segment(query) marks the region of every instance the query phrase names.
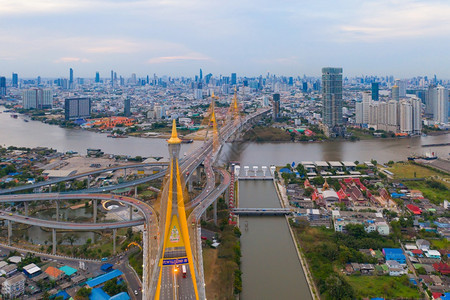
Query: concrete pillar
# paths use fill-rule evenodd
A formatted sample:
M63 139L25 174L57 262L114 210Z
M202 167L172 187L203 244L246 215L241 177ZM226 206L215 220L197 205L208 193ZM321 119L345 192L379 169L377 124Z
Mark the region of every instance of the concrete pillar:
M207 219L207 210L204 210L206 211L202 214L202 218L206 223Z
M131 222L132 218L133 208L130 204L129 206L129 219Z
M89 189L90 185L90 176L88 176L87 179L87 189Z
M49 184L49 193L53 192L52 191L52 186L53 185Z
M98 206L97 199L93 199L95 200L92 200L93 206L93 222L96 223L97 221L97 210Z
M113 231L113 254L116 254L116 239L117 229L114 228Z
M135 190L134 195L136 198L138 194L137 191L137 186L135 186Z
M126 181L127 174L127 170L125 167L124 172L124 180Z
M59 200L55 200L56 206L56 221L59 221L60 219L59 204Z
M214 223L217 227L217 205L218 199L216 199L213 204L213 208L214 216L213 215L214 221Z
M11 245L12 229L12 221L8 221L10 220L6 221L8 222L8 245Z
M25 216L28 216L29 215L28 208L28 202L25 201L24 204L24 212Z
M193 179L193 176L191 176L188 180L188 191L191 192L192 192L193 188L193 181L192 183Z
M52 229L52 254L55 255L56 253L56 248L57 244L56 239L56 229Z

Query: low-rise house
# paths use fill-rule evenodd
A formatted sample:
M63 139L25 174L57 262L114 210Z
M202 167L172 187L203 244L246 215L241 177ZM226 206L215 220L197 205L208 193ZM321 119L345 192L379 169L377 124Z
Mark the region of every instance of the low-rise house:
M0 269L0 275L6 275L4 276L9 277L14 274L17 270L17 268L16 264L9 264Z
M431 275L418 275L419 278L421 282L425 283L428 286L432 284L433 282L433 281L430 276Z
M430 275L431 280L433 281L433 285L438 286L442 286L443 282L439 276L435 275Z
M423 251L428 251L430 248L430 242L426 240L422 239L418 239L416 242L416 244L418 248L419 249Z
M351 263L352 269L353 267L354 272L356 272L360 271L360 264L358 263Z
M22 257L20 256L12 256L8 258L8 261L11 263L17 264L21 262L22 261Z
M33 277L37 276L42 273L42 270L38 266L33 263L28 265L27 265L23 267L24 274L29 278L33 278Z
M444 263L436 263L432 265L435 270L443 275L449 275L450 273L450 266L448 264Z
M9 264L5 261L0 261L0 269L6 266L7 265Z
M415 250L411 250L412 254L416 257L423 257L423 251L419 249L413 249Z
M390 260L394 260L400 263L401 264L405 264L406 262L406 258L401 248L383 248L383 250L382 251L385 256L386 261Z
M402 264L395 260L387 260L386 263L389 269L389 275L392 276L400 276L404 274L406 274L406 272Z
M361 275L373 275L375 269L373 265L371 264L360 264L360 269Z
M10 298L14 298L19 296L23 294L25 289L25 283L26 279L24 275L20 273L5 280L2 285L2 294L9 296Z
M428 258L441 259L441 255L439 251L435 250L429 250L425 252L425 256Z
M435 270L432 265L427 264L423 264L422 266L425 270L427 274L433 274L431 273L435 272Z
M52 280L56 280L56 281L60 280L65 276L64 272L54 267L50 266L45 270L45 272L49 277Z

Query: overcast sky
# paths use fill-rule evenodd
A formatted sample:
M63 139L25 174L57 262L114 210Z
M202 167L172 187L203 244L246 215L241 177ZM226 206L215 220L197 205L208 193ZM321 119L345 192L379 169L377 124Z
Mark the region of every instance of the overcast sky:
M150 0L0 0L0 75L11 76L11 72L18 72L20 77L47 77L68 76L68 69L72 66L76 77L94 77L96 71L100 71L102 77L107 77L111 69L127 78L135 72L138 76L151 75L193 76L202 67L203 74L226 75L236 71L239 76L250 76L269 73L290 76L319 75L323 66L343 66L345 75L393 75L400 78L436 74L440 78L450 78L450 1L426 0L230 0Z

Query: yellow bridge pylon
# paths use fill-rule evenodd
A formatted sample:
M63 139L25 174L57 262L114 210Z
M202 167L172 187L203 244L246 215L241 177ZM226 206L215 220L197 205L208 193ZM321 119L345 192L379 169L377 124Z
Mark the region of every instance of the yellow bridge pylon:
M231 102L229 110L229 117L234 123L238 123L239 121L240 115L237 96L237 92L236 88L235 88L233 100Z
M208 109L208 112L206 118L205 116L205 120L207 120L208 126L208 128L205 135L205 140L207 140L208 136L209 127L212 127L213 131L213 151L216 151L219 147L220 143L219 138L219 134L215 112L215 100L219 98L220 97L215 96L213 91L211 98L211 103Z

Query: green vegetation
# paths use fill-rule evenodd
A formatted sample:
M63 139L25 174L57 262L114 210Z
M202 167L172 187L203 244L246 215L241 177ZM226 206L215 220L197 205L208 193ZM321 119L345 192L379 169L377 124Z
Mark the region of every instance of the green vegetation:
M106 282L103 288L104 291L111 296L113 296L119 293L128 291L127 290L127 285L125 281L120 281L122 282L118 283L117 279L114 278Z
M433 203L438 205L445 200L450 200L450 191L448 187L441 182L433 180L428 180L424 181L408 181L402 182L410 189L416 189L421 191L424 197L428 199Z
M139 251L134 253L129 256L129 263L132 268L136 271L140 278L142 278L143 272L143 258L142 251Z
M89 299L89 296L92 290L91 288L83 287L77 291L75 298L75 300L85 300Z
M389 299L417 299L421 298L421 295L417 288L410 284L407 275L399 277L383 276L348 276L346 279L355 292L354 297L357 298L383 297Z
M250 130L244 134L244 140L260 142L284 142L291 141L291 134L282 129L271 127L254 127Z
M359 249L380 249L386 247L397 247L398 243L393 235L386 237L382 236L377 232L366 233L362 225L348 225L346 229L348 233L344 234L335 232L333 229L319 228L312 228L304 224L299 225L292 224L300 242L303 252L307 260L312 275L320 293L322 298L327 299L350 299L357 298L364 292L364 288L353 284L348 278L343 276L338 270L343 268L345 264L350 262L367 263L377 263L376 258L367 256L360 252ZM392 289L396 288L396 285L389 288ZM375 278L375 276L370 276L369 278ZM394 291L388 291L394 294Z
M390 161L388 164L390 165L389 171L393 172L395 174L395 178L428 178L434 176L442 176L443 172L438 171L431 168L427 168L418 164L409 162L400 162L394 163ZM450 187L450 184L447 185Z
M241 233L239 228L228 224L228 215L226 203L223 198L219 198L218 205L218 217L220 222L218 227L213 224L202 221L202 227L217 232L216 236L218 241L220 242L220 246L216 249L205 247L203 248L204 270L205 276L207 299L234 299L236 294L239 294L242 290L242 281L240 267L241 250L239 240Z
M446 239L439 239L441 240L435 239L431 239L430 241L432 245L432 248L437 249L441 249L450 250L450 241L449 241Z

